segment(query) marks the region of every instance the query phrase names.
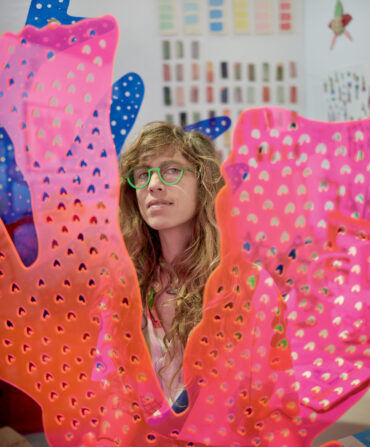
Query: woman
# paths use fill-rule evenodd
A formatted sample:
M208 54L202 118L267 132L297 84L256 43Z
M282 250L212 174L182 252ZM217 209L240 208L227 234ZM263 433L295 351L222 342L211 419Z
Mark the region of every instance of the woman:
M215 196L224 183L220 172L218 159L212 142L204 135L195 131L185 132L179 127L163 122L152 122L143 127L140 133L123 154L120 163L121 184L120 205L120 222L126 246L136 268L143 301L144 317L143 329L152 357L153 364L165 395L175 411L181 412L187 404L187 398L182 379L182 358L185 345L191 331L201 321L203 291L207 279L219 262L219 234L214 212Z

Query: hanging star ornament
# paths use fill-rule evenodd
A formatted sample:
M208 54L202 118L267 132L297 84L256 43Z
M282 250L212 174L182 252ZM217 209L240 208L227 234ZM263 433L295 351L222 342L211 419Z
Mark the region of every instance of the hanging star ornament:
M331 28L334 34L330 48L333 49L337 38L339 35L344 34L349 40L353 40L351 34L346 30L346 26L349 24L352 19L351 15L343 13L343 6L341 0L337 0L336 4L335 9L334 17L329 24L329 28Z

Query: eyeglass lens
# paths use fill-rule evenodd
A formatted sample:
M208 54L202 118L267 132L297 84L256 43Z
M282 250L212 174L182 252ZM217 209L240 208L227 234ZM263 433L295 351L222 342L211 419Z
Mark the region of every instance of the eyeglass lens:
M139 167L133 170L130 179L135 186L142 186L146 185L149 181L150 175L155 171L159 172L160 177L162 181L172 184L177 182L180 178L183 170L181 166L177 164L165 164L158 168L153 168Z

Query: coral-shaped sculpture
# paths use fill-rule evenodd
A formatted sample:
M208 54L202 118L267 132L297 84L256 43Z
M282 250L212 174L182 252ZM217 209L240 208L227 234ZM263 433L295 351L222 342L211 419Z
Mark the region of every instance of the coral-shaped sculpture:
M321 424L319 414L326 413L327 418L337 419L350 404L351 398L369 382L368 359L370 355L368 335L368 320L370 299L368 258L369 250L370 211L368 205L369 186L367 181L369 166L365 153L370 139L370 120L341 123L328 123L311 121L286 110L275 108L264 108L244 112L239 119L234 132L233 152L225 164L226 173L240 173L234 180L231 212L237 222L232 233L234 241L250 260L268 271L284 297L288 310L288 337L291 346L295 379L294 387L300 395L300 416L304 422L311 420Z
M135 271L126 251L118 223L119 183L116 152L110 130L110 90L113 58L118 34L115 19L107 17L84 20L66 27L54 23L40 30L28 26L18 35L7 33L1 39L0 106L1 122L14 145L17 163L30 187L34 220L38 239L38 257L30 267L24 267L3 224L0 229L0 377L30 394L42 407L45 432L51 446L202 446L309 446L312 438L360 396L369 374L364 364L367 347L364 326L366 275L363 258L367 244L364 198L364 144L369 135L368 122L346 123L330 126L325 123L313 123L281 109L264 109L243 113L235 129L233 150L223 169L227 184L215 202L222 236L221 262L206 284L203 319L191 334L184 354L184 377L189 396L189 408L175 415L161 391L141 330L142 305Z
M0 214L23 262L28 266L33 263L37 255L37 250L34 224L31 209L31 201L29 187L15 161L13 143L4 128L0 127ZM133 126L140 110L144 94L144 85L140 76L135 73L127 73L115 82L112 87L112 96L110 118L111 131L118 155ZM51 23L72 24L84 19L83 17L75 17L68 15L69 0L32 0L29 7L26 24L41 28Z
M108 354L103 347L117 327L125 340L130 341L130 332L141 337L139 319L140 299L137 293L135 273L125 252L117 221L118 180L117 161L109 126L110 91L113 57L117 39L117 26L113 18L107 17L97 20L88 20L66 27L53 24L41 30L27 26L19 35L8 33L1 38L1 121L14 144L17 162L31 188L34 218L38 239L38 257L31 267L24 268L3 225L1 236L1 287L1 377L29 393L44 408L44 426L51 445L80 444L83 435L97 428L110 385L102 379L107 373L102 361ZM127 323L121 328L124 313L137 316L129 320L139 325L134 332ZM142 355L139 343L128 360L135 366L134 358ZM114 348L111 344L108 358L114 357ZM114 301L115 313L109 306ZM121 371L119 364L114 372Z
M221 135L228 130L231 125L231 119L226 116L217 117L211 118L189 125L184 128L185 131L190 131L194 130L202 133L212 140L216 139L217 137Z

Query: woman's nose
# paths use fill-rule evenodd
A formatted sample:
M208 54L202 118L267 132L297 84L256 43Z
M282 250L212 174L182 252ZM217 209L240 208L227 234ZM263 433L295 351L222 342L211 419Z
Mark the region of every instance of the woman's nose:
M151 190L159 190L163 189L163 184L159 177L159 173L156 171L152 171L151 173L151 177L148 185L148 189Z

